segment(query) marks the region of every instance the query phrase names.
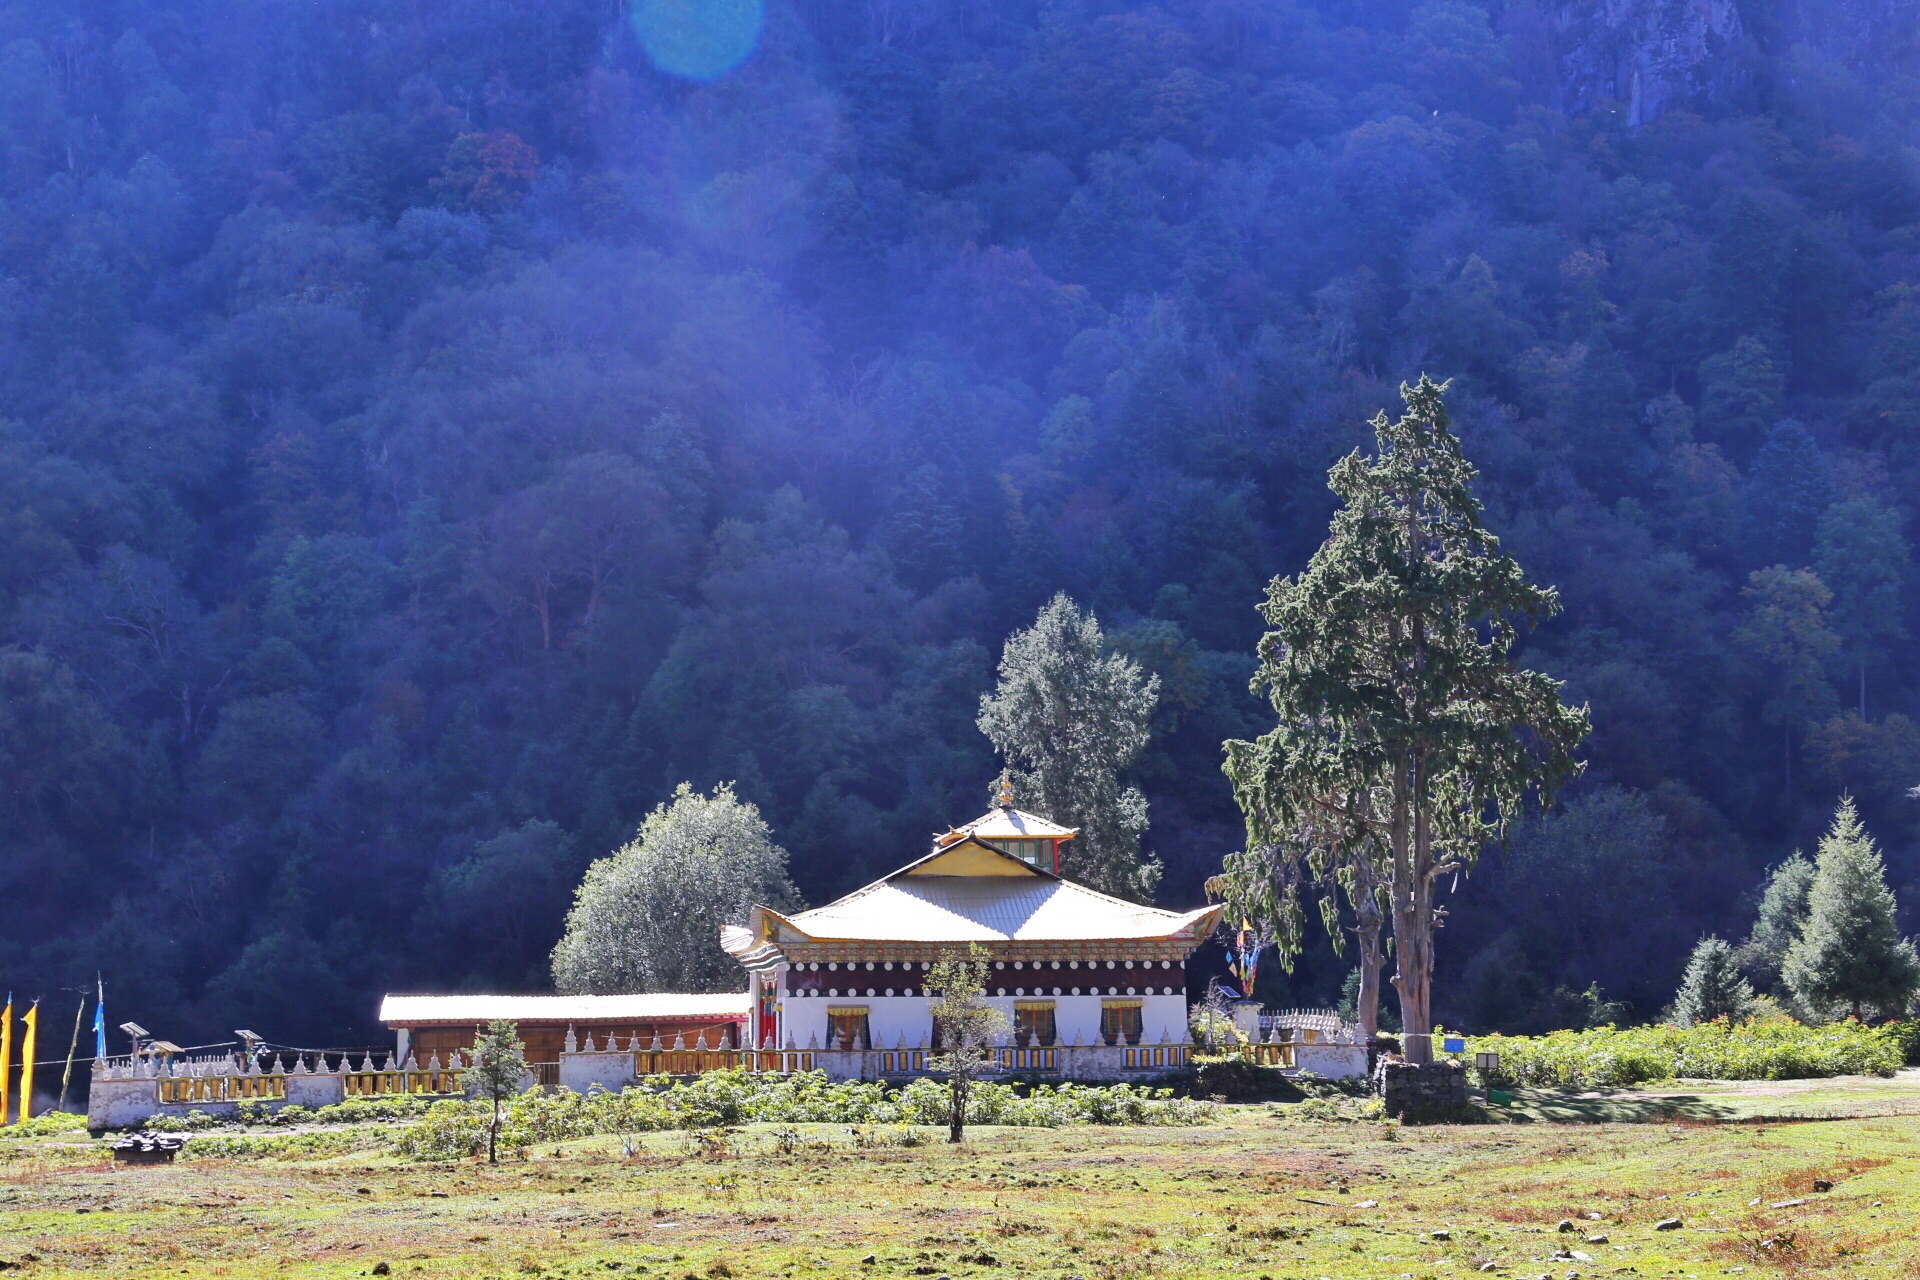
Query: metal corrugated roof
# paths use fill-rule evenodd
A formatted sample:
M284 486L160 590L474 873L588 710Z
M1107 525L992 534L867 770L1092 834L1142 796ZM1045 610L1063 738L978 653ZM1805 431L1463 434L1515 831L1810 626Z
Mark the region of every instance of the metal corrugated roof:
M1054 878L895 875L824 906L787 917L789 923L810 938L915 942L1060 941L1163 938L1219 912L1217 906L1182 914L1130 903Z
M600 1021L636 1021L709 1018L719 1020L748 1016L751 1005L748 992L711 994L657 993L619 995L386 995L378 1017L387 1024L450 1023L480 1023L494 1020L589 1023Z
M937 845L945 846L967 836L987 839L1054 838L1067 839L1077 835L1077 829L1057 825L1044 818L1015 809L997 807L979 817L936 837Z

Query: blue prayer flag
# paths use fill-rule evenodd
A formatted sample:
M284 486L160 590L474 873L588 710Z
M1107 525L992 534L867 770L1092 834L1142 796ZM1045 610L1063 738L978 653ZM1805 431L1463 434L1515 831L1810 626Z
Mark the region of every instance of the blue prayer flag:
M107 1056L106 1049L104 1017L104 1004L100 1001L96 1001L96 1015L94 1021L94 1029L96 1040L96 1057L103 1059Z

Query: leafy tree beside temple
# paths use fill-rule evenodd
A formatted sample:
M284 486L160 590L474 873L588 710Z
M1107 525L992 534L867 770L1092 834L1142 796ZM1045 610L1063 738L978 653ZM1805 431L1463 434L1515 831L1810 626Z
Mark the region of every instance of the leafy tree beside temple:
M660 991L705 992L737 989L737 966L719 946L716 930L723 924L741 924L756 903L788 909L798 898L787 876L787 857L754 804L740 800L726 783L704 796L683 783L645 818L633 841L589 867L552 957L554 984L561 992L591 994Z

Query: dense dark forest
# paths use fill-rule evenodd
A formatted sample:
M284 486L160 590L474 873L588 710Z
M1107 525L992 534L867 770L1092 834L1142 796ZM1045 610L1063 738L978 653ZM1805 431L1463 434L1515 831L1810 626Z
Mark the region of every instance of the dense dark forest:
M1920 686L1909 544L1920 483L1920 111L1915 16L1905 4L1424 0L773 0L716 7L754 46L738 67L688 65L619 0L18 0L0 5L0 965L16 994L54 998L105 971L109 1007L183 1043L250 1025L281 1041L367 1042L382 989L539 988L574 883L680 781L731 780L764 810L814 902L920 853L931 832L983 810L998 762L973 722L1004 637L1064 588L1163 683L1154 739L1140 768L1167 903L1191 903L1243 831L1220 767L1223 738L1257 736L1270 712L1247 692L1264 582L1305 564L1333 509L1325 472L1418 372L1453 379L1450 400L1495 530L1567 607L1524 651L1594 712L1586 777L1458 886L1443 936L1437 1007L1453 1025L1526 1029L1583 1018L1601 998L1656 1014L1702 932L1744 937L1766 867L1814 839L1843 788L1856 796L1910 910L1920 897ZM1333 999L1349 965L1321 945L1261 992L1288 1002Z

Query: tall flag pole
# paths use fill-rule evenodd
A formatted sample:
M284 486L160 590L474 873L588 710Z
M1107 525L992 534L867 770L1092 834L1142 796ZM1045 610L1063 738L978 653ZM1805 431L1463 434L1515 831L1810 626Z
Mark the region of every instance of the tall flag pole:
M21 1091L18 1111L19 1119L23 1121L31 1117L34 1063L36 1050L38 1000L34 1000L23 1018L23 1033L21 1055Z
M95 1044L95 1058L103 1061L107 1056L104 1016L104 991L103 980L97 975L96 1012L94 1022Z
M0 1010L0 1127L8 1122L9 1108L9 1085L11 1073L11 1054L13 1011L13 999L10 991L5 1002L4 1010Z

